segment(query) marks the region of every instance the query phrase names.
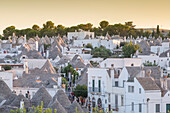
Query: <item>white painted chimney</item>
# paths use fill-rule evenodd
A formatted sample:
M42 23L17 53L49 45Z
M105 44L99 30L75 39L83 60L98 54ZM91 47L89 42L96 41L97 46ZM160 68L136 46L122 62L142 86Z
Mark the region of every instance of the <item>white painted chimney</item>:
M20 102L20 109L23 110L24 106L24 101L22 99Z
M49 57L49 50L47 48L46 53L46 59L50 58Z
M58 86L61 86L62 84L62 77L58 77Z
M167 54L167 57L169 57L169 51Z
M24 35L24 44L26 44L26 35Z
M24 64L24 70L27 75L28 73L28 63L25 59Z
M161 78L163 78L163 69L161 67Z
M35 48L38 52L38 41L35 41L35 44L36 48Z

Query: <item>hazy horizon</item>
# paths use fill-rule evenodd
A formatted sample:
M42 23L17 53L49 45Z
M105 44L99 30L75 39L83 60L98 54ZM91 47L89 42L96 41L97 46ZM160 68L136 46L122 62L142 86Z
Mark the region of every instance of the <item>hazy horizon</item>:
M83 23L91 23L97 27L100 21L105 20L109 21L110 24L121 23L123 24L128 21L133 21L137 28L156 28L157 25L160 25L160 29L170 29L170 13L169 15L170 7L169 8L170 0L0 0L1 7L0 8L1 15L0 28L0 35L4 29L9 26L14 25L18 29L31 28L35 23L41 27L47 21L53 21L56 25L61 24L67 27Z

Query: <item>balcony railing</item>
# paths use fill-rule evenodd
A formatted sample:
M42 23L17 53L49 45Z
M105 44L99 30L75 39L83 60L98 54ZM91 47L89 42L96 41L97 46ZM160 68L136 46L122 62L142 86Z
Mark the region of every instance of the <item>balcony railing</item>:
M89 88L89 92L92 93L90 92L97 93L101 93L101 88L98 88L94 87L96 88L90 87Z

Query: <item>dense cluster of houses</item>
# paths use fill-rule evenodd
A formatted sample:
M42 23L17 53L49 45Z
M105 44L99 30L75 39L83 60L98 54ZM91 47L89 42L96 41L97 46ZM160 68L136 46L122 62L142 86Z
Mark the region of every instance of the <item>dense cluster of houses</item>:
M69 32L67 36L62 37L58 36L50 37L46 36L41 38L37 36L29 39L25 36L18 37L14 34L7 40L0 40L0 90L0 110L3 113L7 113L11 109L22 108L24 102L24 107L29 108L33 106L41 105L42 100L44 103L44 108L48 108L57 109L57 113L73 113L76 107L80 111L87 112L85 111L92 112L96 108L109 112L110 110L114 113L168 113L170 109L170 44L169 39L163 39L160 37L156 39L153 37L145 38L147 37L138 37L135 39L131 37L121 37L117 35L111 37L107 32L106 36L95 36L94 32L79 30L81 31ZM79 77L75 79L75 83L69 87L75 87L78 85L86 85L88 90L88 96L85 103L86 105L83 109L75 100L71 103L62 81L62 77L65 77L65 73L61 73L61 70L68 65L69 63L78 74L79 72ZM90 43L94 47L98 47L103 46L112 51L110 52L121 51L120 42L131 42L138 45L142 48L141 52L137 51L131 58L109 58L105 59L101 58L94 58L91 53L92 49L85 46ZM10 66L11 70L5 70L4 66ZM91 61L96 62L97 66L91 65ZM72 77L69 72L69 81Z

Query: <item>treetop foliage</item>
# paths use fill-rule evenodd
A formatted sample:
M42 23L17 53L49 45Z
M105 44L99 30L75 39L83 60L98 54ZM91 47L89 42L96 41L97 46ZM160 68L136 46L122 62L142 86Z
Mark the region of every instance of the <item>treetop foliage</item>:
M59 34L62 36L67 35L67 32L73 32L76 30L83 29L81 30L95 32L96 37L97 36L101 36L103 35L105 36L107 32L110 36L115 35L119 35L123 37L125 37L123 36L129 37L133 36L131 37L137 38L137 36L144 36L148 37L151 35L157 37L161 35L159 30L159 26L157 26L157 30L155 33L146 31L144 32L141 28L141 30L135 28L136 25L135 24L134 26L132 21L126 22L123 24L120 23L116 24L109 24L109 22L105 20L104 20L99 23L99 27L93 27L93 24L91 23L81 24L75 25L77 26L66 27L60 24L56 26L55 25L52 21L48 21L45 23L44 23L42 28L38 27L40 26L36 24L34 25L30 28L22 29L20 30L15 28L15 26L10 26L3 30L3 36L0 35L0 39L8 39L9 36L12 36L13 32L14 33L18 36L28 35L27 36L28 38L32 38L36 36L37 34L40 38L41 37L46 35L50 37L55 36L56 36Z
M141 49L139 45L136 45L131 42L130 43L127 43L123 46L122 50L124 58L125 57L130 58L132 54L132 57L136 52L138 49L140 53L141 51Z

